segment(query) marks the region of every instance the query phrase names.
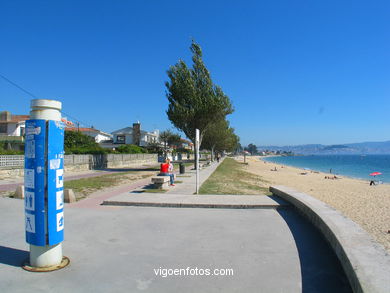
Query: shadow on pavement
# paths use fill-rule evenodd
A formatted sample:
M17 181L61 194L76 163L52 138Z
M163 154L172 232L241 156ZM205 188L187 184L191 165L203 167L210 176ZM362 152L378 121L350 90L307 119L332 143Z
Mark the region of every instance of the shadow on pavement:
M27 251L11 248L3 246L0 245L0 263L7 265L18 267L20 267L24 261L28 258L29 258L29 252Z
M330 292L353 292L350 286L349 282L337 257L328 243L316 228L306 220L294 209L278 209L278 212L287 224L294 238L297 248L300 261L302 284L302 293L317 292L321 293Z

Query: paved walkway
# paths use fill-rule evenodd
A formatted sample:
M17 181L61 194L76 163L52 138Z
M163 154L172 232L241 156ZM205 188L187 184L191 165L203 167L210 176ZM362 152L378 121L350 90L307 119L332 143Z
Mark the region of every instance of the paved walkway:
M0 201L0 236L0 292L211 292L350 292L342 270L333 253L315 229L291 209L208 209L141 207L111 207L111 209L93 209L65 208L65 239L62 252L72 260L69 266L61 270L49 273L31 273L20 268L20 264L28 257L28 248L24 238L24 221L23 200L3 198ZM186 274L188 268L189 275L163 277L160 273L173 273L172 269L182 269L182 274ZM214 269L226 269L233 270L233 275L219 276L214 274ZM203 272L210 269L210 276L195 275L196 271Z
M276 209L290 206L288 203L276 197L247 195L200 195L176 194L136 194L127 192L104 200L103 205L118 206L146 206L169 207L205 208L225 208L246 209L263 208L261 209L271 208Z
M283 201L277 198L264 196L246 196L194 195L194 171L186 171L186 177L178 177L184 182L172 188L165 194L139 193L135 192L148 184L150 177L130 185L118 187L92 196L75 204L67 204L65 208L65 239L62 252L72 260L69 266L61 270L49 273L32 273L20 269L21 262L28 257L28 248L24 238L24 213L22 200L6 198L0 198L0 292L191 292L352 292L336 257L322 237L314 228ZM202 183L217 167L216 163L200 171ZM215 269L220 269L231 275L217 276ZM174 273L174 268L183 275L164 276L168 273ZM211 275L198 275L207 272ZM102 201L107 205L101 206Z
M176 181L182 181L182 183L178 183L174 188L170 187L167 193L176 194L194 194L196 191L196 170L192 170L192 167L187 167L185 173L186 174L177 174ZM210 166L204 167L199 170L199 187L206 181L219 165L223 160L218 163L216 161L211 163Z

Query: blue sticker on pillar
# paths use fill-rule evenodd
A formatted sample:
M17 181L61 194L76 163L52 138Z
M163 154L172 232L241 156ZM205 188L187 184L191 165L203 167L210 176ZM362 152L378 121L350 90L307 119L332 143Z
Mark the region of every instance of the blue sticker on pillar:
M26 242L38 246L42 246L46 245L45 216L45 152L46 130L46 120L26 120L26 127L25 152L25 167L24 174L25 196L25 222Z
M62 122L54 121L48 121L48 152L47 163L48 167L47 171L48 177L47 183L48 193L48 245L54 245L63 241L64 219L63 206L64 208L63 197L64 173L63 167L64 153L64 125Z

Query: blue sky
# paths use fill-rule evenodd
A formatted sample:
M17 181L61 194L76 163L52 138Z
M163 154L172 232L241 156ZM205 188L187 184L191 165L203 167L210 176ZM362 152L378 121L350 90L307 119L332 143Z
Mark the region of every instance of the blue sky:
M228 117L244 145L254 143L258 145L287 145L313 143L326 144L390 140L390 1L293 0L276 1L119 1L34 1L2 0L0 5L0 73L41 98L57 99L63 101L63 110L84 123L109 132L128 126L139 119L144 130L173 128L165 113L168 105L165 93L166 70L181 58L190 63L190 44L192 37L202 46L205 62L215 83L220 85L233 102L236 111ZM30 97L0 78L0 110L8 110L15 114L28 114Z

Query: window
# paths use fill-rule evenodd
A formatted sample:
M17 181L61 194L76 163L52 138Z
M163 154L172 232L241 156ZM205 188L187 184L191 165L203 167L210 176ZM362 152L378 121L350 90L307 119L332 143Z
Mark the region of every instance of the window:
M115 142L123 144L125 143L125 135L118 135L117 137L117 141Z
M0 123L0 133L5 133L6 135L7 131L7 124L5 123Z

